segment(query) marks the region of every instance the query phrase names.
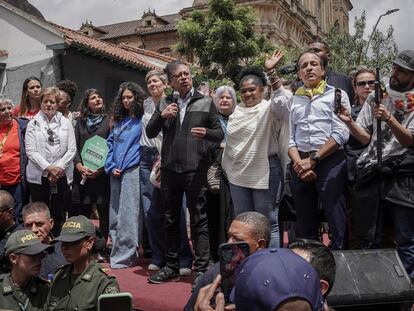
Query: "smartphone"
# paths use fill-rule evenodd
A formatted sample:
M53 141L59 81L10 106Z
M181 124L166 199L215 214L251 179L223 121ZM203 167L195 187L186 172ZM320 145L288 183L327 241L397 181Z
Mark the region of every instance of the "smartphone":
M238 242L236 243L225 243L220 245L219 249L220 263L221 285L221 290L224 295L226 304L230 301L230 295L235 283L235 278L234 273L237 268L240 264L249 254L249 245L244 242Z
M341 112L341 108L342 94L341 90L337 88L336 90L335 88L335 98L334 109L334 113L337 114Z
M131 293L123 292L121 293L107 294L103 294L98 297L98 311L129 311L133 310L132 307L132 297Z

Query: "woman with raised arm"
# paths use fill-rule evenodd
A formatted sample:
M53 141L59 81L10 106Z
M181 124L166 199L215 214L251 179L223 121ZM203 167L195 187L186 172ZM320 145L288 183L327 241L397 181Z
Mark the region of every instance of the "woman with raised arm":
M281 81L270 72L273 92L270 101L263 99L267 82L264 72L256 67L244 68L240 75L240 89L242 102L238 105L229 119L227 127L227 139L222 162L222 166L228 177L235 215L249 211L257 211L268 217L271 227L271 237L270 246L279 247L278 207L281 195L284 176L281 162L282 154L286 152L282 147L280 133L283 125L288 122L292 94L281 86ZM266 62L266 69L272 69L283 56L283 52L276 52Z

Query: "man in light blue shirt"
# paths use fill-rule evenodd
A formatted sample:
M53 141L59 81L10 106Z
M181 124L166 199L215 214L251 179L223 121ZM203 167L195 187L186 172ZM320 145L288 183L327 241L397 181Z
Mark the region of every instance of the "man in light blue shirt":
M336 249L344 248L346 225L346 202L345 198L346 184L346 172L345 161L342 147L347 141L349 137L349 128L337 117L338 109L350 109L348 95L342 90L338 90L339 94L335 95L336 89L324 81L325 71L322 59L316 54L312 52L305 52L299 57L297 67L299 77L305 85L297 90L293 99L290 116L291 129L289 147L289 155L292 161L292 174L291 189L297 213L297 238L319 239L318 228L319 221L317 211L319 201L322 204L325 216L328 222L331 239L331 248ZM335 97L339 102L335 105Z

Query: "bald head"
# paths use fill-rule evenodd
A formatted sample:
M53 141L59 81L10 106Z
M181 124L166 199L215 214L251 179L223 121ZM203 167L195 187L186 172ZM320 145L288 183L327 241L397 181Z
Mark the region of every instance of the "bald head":
M14 200L12 196L9 192L2 190L0 190L0 211L3 211L12 208L14 208Z
M5 230L14 224L13 214L14 208L14 200L10 193L6 191L2 190L0 190L0 230Z

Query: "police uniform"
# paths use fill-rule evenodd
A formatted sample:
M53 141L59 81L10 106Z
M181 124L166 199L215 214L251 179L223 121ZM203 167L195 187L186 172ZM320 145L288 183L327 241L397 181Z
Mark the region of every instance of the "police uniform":
M20 224L14 223L14 224L5 229L0 231L0 255L3 255L4 251L5 244L10 235L15 232L23 228L24 227Z
M0 275L0 311L10 310L17 311L32 311L43 310L49 291L49 282L38 277L29 277L29 281L24 288L22 288L12 280L11 273L9 273ZM5 254L1 261L8 260L9 254L22 255L20 254L31 256L39 255L50 247L49 245L42 244L36 235L29 230L21 230L10 235L5 246ZM12 273L15 269L19 269L18 266L12 265ZM38 258L39 263L42 261Z
M32 311L43 310L49 291L49 283L46 281L38 277L32 277L32 278L24 289L22 289L12 281L10 274L2 274L0 277L0 310L3 311L9 310L18 311Z
M55 275L47 302L47 310L96 310L98 298L101 294L115 293L119 293L119 287L115 277L107 275L96 261L92 261L82 274L77 276L76 280L72 280L72 265L66 265L60 268Z
M96 261L92 260L84 271L80 274L73 274L73 264L66 265L58 269L54 277L47 300L46 307L46 311L71 310L97 310L98 297L102 294L119 293L119 287L115 277L107 275ZM86 237L95 236L95 226L85 216L76 216L68 219L62 227L61 235L53 240L55 241L68 242L74 242Z

